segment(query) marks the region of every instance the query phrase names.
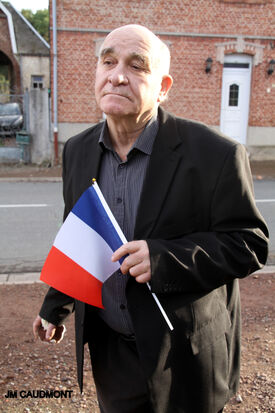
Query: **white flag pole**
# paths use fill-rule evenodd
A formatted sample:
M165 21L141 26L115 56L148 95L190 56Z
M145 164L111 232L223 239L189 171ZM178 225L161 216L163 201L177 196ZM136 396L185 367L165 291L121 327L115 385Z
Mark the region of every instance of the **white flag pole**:
M149 283L147 281L147 286L149 290L150 290L153 297L163 316L171 331L174 329L174 328L167 315L161 304L158 299L158 298L155 293L154 294L151 290L151 287Z
M92 181L93 186L106 212L114 226L123 244L127 243L128 242L126 238L116 220L105 199L97 183L95 178L93 178ZM147 286L151 293L164 318L170 330L174 329L166 313L158 299L155 293L152 293L150 284L147 281Z

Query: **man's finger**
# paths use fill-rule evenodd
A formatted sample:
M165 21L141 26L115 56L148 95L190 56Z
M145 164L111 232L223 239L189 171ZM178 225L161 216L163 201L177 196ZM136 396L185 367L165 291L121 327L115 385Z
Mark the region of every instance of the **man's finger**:
M132 254L141 249L146 245L147 247L147 245L146 241L142 240L138 240L140 241L132 241L127 243L123 245L114 252L112 256L112 260L113 262L117 261L123 257L129 254Z
M126 257L121 265L120 269L123 274L129 273L131 276L135 277L137 281L142 283L147 282L151 279L151 273L149 251L148 246L146 240L141 240L137 241L132 241L128 243L123 245L113 253L112 260L114 262L125 256Z
M33 324L33 331L35 339L39 337L41 341L46 341L48 342L55 338L56 331L58 327L44 320L38 315L34 321ZM56 342L58 342L62 340L65 331L63 326L61 326L59 331L58 332Z
M130 250L129 243L123 245L114 252L112 256L112 262L115 262L119 260L124 256L130 253Z
M47 329L46 332L45 339L49 341L53 338L55 334L56 328L54 325L50 324Z
M55 334L53 338L57 344L62 341L63 338L66 331L66 329L65 325L63 325L56 327L56 329Z
M38 330L38 335L41 341L46 341L45 337L46 333L46 331L41 325Z
M131 254L126 257L121 265L121 272L124 274L128 273L129 270L134 266L138 265L143 262L143 258L137 253L132 253L134 254Z
M37 316L34 321L33 324L33 332L35 339L37 339L39 334L39 330L41 327L41 317L39 316Z
M147 272L147 273L142 274L136 277L135 276L135 280L139 283L146 283L150 281L151 280L151 276L150 273Z
M129 270L130 275L134 277L136 277L142 274L146 273L150 270L147 264L143 262L142 263L132 266Z

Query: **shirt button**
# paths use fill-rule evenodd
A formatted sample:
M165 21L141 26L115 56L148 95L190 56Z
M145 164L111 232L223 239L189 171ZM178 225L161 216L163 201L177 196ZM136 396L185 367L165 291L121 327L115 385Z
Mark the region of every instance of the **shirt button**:
M119 198L119 196L116 200L118 204L122 203L122 198Z
M121 310L125 310L126 308L127 307L123 304L121 304L120 307Z

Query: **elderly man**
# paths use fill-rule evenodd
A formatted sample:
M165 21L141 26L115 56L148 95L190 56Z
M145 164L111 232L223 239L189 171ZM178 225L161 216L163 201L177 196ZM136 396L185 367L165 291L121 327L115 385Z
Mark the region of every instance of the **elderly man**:
M66 142L63 154L63 169L65 217L95 176L110 207L129 242L113 253L112 260L116 261L127 254L120 269L108 279L103 288L104 310L87 305L50 288L46 296L39 315L34 322L34 333L46 341L59 337L62 323L71 312L75 310L77 360L79 384L82 390L83 346L88 341L100 409L104 413L219 413L238 387L240 354L240 311L238 279L244 277L263 266L266 260L268 231L254 201L251 175L245 150L241 145L215 132L204 125L172 116L159 107L173 83L169 71L169 50L147 27L128 25L112 31L106 38L102 46L96 73L95 94L98 105L107 119ZM174 327L173 331L169 330L145 283L150 282L152 292L157 294ZM42 318L49 322L46 332L41 327Z

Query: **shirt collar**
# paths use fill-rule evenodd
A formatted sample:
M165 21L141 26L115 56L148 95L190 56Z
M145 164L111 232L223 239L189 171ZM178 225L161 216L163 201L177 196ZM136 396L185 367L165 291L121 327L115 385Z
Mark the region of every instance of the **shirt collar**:
M151 155L154 142L156 136L158 131L159 125L159 121L156 113L147 123L145 127L135 142L130 151L130 153L133 149L137 149L142 152L148 155ZM99 139L99 144L109 150L114 151L110 140L108 128L106 119L102 127Z

